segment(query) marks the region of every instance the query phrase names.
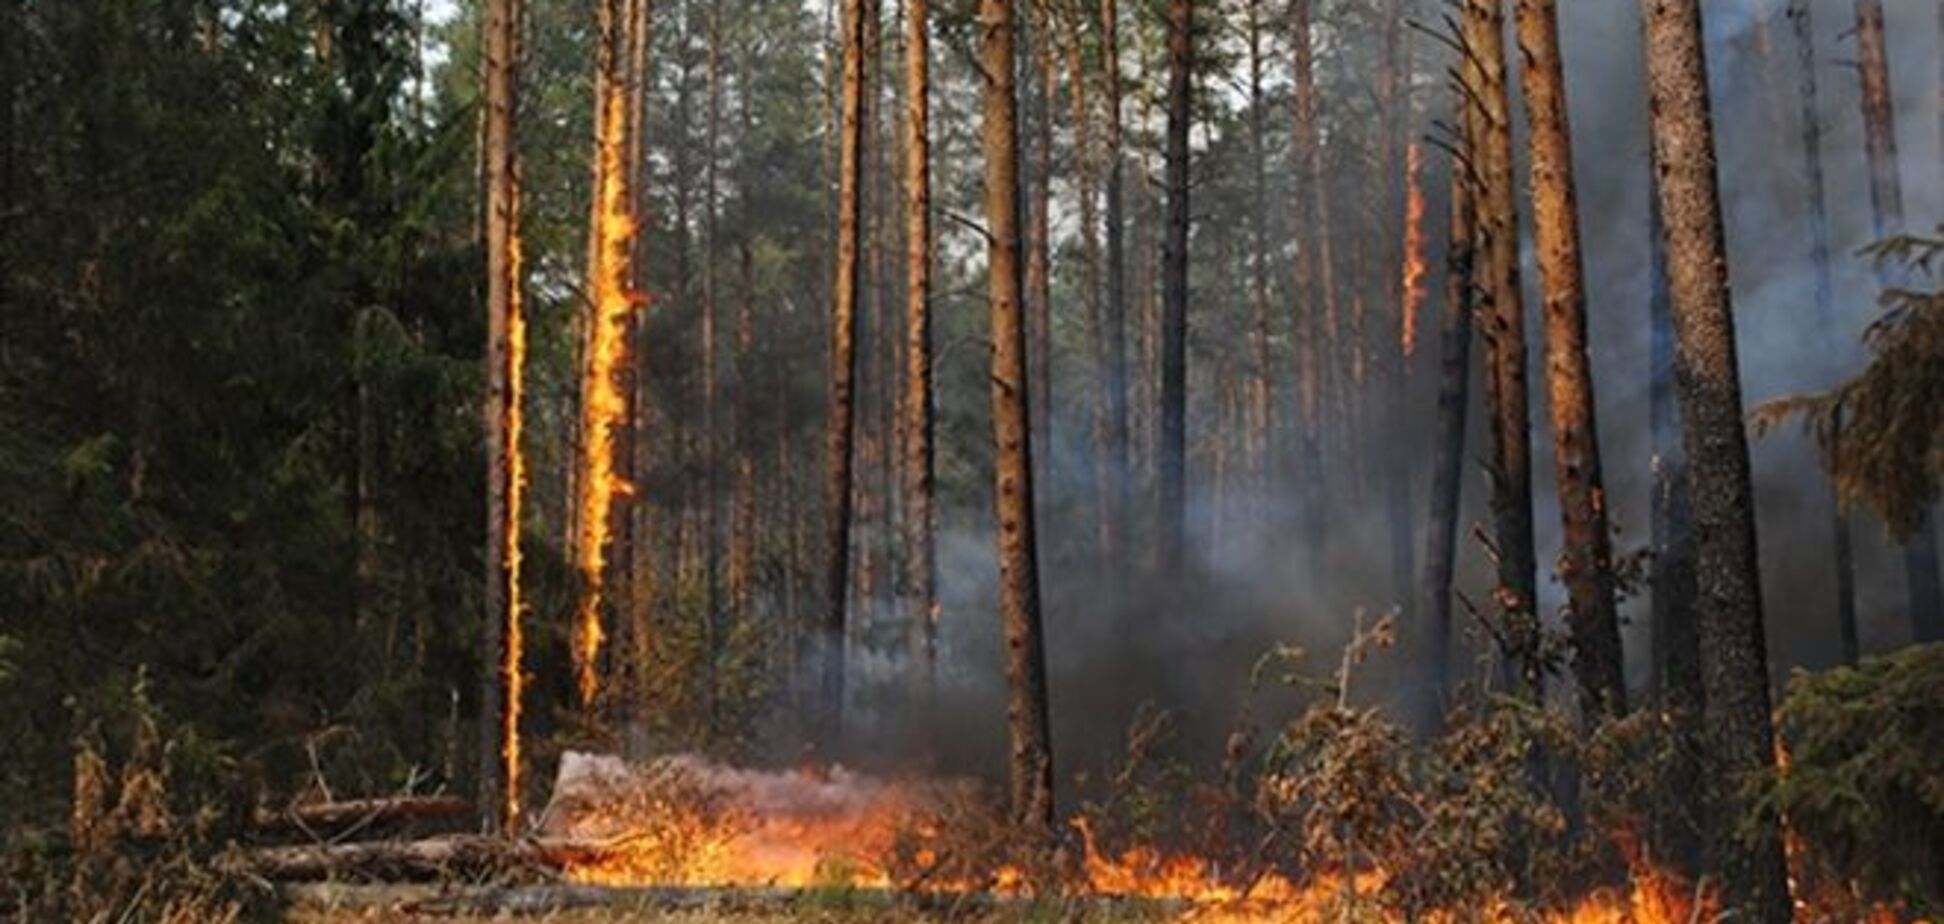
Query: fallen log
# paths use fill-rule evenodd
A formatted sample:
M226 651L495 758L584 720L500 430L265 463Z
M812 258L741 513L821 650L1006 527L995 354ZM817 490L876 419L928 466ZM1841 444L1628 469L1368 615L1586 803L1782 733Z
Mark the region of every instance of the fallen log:
M246 871L270 881L306 881L345 879L372 881L419 881L500 873L525 868L556 868L534 844L473 835L452 835L417 840L329 843L251 848L243 852L240 864Z
M403 825L430 822L450 822L470 819L473 814L471 803L464 798L450 795L433 795L357 799L296 805L277 810L263 809L256 812L250 821L253 833L273 835L299 833L323 837L339 836L346 832L370 829L391 830Z

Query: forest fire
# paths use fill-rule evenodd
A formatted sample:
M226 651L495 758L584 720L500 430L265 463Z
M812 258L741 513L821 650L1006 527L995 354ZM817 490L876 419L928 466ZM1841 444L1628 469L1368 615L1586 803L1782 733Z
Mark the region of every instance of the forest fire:
M1354 907L1374 914L1387 874L1370 868L1349 876L1334 868L1299 878L1257 863L1229 867L1208 857L1141 844L1115 850L1102 846L1090 821L1076 816L1067 827L1070 854L1038 888L1023 869L1002 858L983 867L965 862L974 855L1005 856L1004 848L957 830L945 817L977 800L977 788L965 781L884 781L843 769L760 771L723 766L688 754L636 768L612 757L569 753L563 760L553 799L544 816L543 836L600 846L567 865L564 876L578 883L621 887L662 886L743 889L846 888L928 894L976 893L1000 900L1053 892L1070 898L1131 899L1179 905L1186 920L1237 922L1335 920ZM1541 920L1558 924L1673 924L1712 919L1712 905L1685 882L1628 850L1628 884L1591 892L1578 902L1534 919L1508 901L1489 904L1469 920L1495 922Z
M595 662L603 637L600 621L601 589L606 571L614 497L628 493L630 486L614 465L615 435L629 411L617 376L626 357L628 324L635 300L629 282L635 223L627 185L627 97L620 86L609 81L601 92L596 176L597 198L590 238L589 293L592 308L586 335L581 417L581 469L578 478L575 554L581 585L573 630L573 649L577 686L583 702L592 702L598 686Z
M1402 354L1407 359L1413 355L1417 336L1417 316L1425 297L1424 278L1427 272L1424 225L1426 211L1422 183L1422 147L1414 140L1406 148L1406 210L1404 232L1401 289L1402 293L1400 343Z

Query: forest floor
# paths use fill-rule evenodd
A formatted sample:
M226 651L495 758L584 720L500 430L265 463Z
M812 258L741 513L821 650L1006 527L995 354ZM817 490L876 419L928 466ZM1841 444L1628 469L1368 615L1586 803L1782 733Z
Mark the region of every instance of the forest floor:
M904 904L855 899L843 892L806 892L788 901L738 902L732 900L699 907L677 907L621 900L605 906L522 911L490 910L466 912L424 909L438 893L434 886L362 887L324 896L314 893L296 896L283 916L283 924L478 924L513 921L553 924L605 924L650 920L667 924L783 924L790 921L817 924L911 924L950 921L959 924L1145 924L1178 918L1162 903L1108 902L1012 902L977 910L923 909Z

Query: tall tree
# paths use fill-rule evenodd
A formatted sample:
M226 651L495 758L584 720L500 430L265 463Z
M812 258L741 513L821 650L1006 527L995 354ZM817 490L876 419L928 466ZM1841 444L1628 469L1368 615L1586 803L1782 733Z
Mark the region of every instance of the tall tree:
M845 686L846 608L850 577L850 534L855 453L858 308L862 287L859 259L859 225L863 191L862 169L866 153L864 107L865 0L843 0L841 137L839 143L838 238L829 350L825 482L825 570L820 711L827 744L834 746L841 731Z
M1477 279L1487 367L1485 381L1491 421L1491 508L1498 569L1497 599L1506 624L1504 635L1528 695L1537 698L1541 693L1536 606L1536 559L1533 523L1525 318L1519 278L1518 231L1502 10L1498 0L1466 0L1462 25L1465 54L1460 78L1478 99L1478 126L1471 143L1479 168Z
M702 688L705 726L713 735L719 706L720 685L717 671L726 637L722 616L720 568L721 532L719 524L721 451L717 325L719 317L719 241L721 234L719 171L723 93L721 0L706 0L705 16L703 175L701 285L698 325L701 421L697 455L703 475L700 521L703 592Z
M1454 569L1471 371L1475 245L1475 183L1470 175L1467 125L1477 122L1474 116L1459 116L1457 155L1452 160L1445 299L1440 322L1440 372L1431 465L1430 512L1418 606L1419 638L1429 677L1416 720L1423 731L1440 726L1450 689L1452 583ZM1457 93L1461 109L1474 109L1467 94Z
M524 681L520 586L520 516L525 479L521 449L525 326L521 302L521 248L519 218L519 162L516 141L520 0L491 0L486 9L484 47L486 102L483 144L486 210L488 349L486 428L488 458L484 656L479 801L488 831L514 832L519 819L521 779L520 720Z
M1272 442L1272 386L1270 348L1268 206L1267 201L1267 140L1265 94L1264 10L1262 0L1249 0L1246 10L1250 176L1254 191L1249 210L1250 254L1249 264L1250 344L1251 361L1246 428L1247 463L1252 492L1262 495L1267 486L1269 448Z
M988 243L988 293L992 355L990 386L994 437L997 552L1000 574L999 603L1006 648L1012 816L1024 833L1042 843L1051 839L1054 825L1053 774L1045 660L1042 635L1025 331L1022 291L1017 73L1015 46L1016 14L1011 0L980 0L980 63L984 73L982 143L986 171L984 197Z
M1904 212L1882 4L1880 0L1857 0L1855 7L1864 128L1876 236L1881 240L1904 232ZM1902 537L1908 579L1909 609L1914 638L1920 641L1944 640L1944 576L1940 575L1937 532L1934 519L1927 511L1908 535ZM1886 272L1881 281L1887 289L1898 282Z
M1189 133L1191 117L1191 70L1193 66L1193 0L1170 0L1168 11L1168 72L1165 163L1167 198L1167 219L1163 249L1163 303L1160 407L1161 419L1158 453L1158 538L1161 570L1166 574L1178 574L1184 565L1186 488L1186 385L1189 211Z
M1812 15L1809 0L1789 0L1786 14L1791 24L1798 66L1801 141L1804 149L1803 167L1809 219L1807 224L1819 334L1828 343L1839 337L1835 304L1826 185L1821 153L1822 127L1818 104L1818 86ZM1838 499L1833 477L1827 496L1831 511L1832 545L1839 636L1845 663L1854 664L1859 654L1855 601L1855 578L1848 513Z
M1106 166L1103 195L1106 252L1104 322L1106 329L1106 360L1101 371L1105 381L1107 421L1104 451L1108 481L1105 492L1107 501L1101 514L1102 554L1109 561L1116 561L1127 532L1129 477L1128 450L1129 442L1126 310L1125 222L1123 176L1123 96L1120 65L1118 0L1099 0L1101 70L1106 121L1102 155Z
M1740 919L1781 924L1791 918L1779 826L1773 810L1747 799L1749 776L1773 769L1774 748L1751 480L1727 269L1699 0L1642 0L1653 156L1666 252L1676 355L1675 364L1695 526L1698 632L1705 725L1715 737L1705 752L1708 780L1718 789L1710 817L1711 865L1723 883L1727 908Z
M1523 64L1523 95L1526 106L1535 239L1542 284L1548 380L1557 489L1563 525L1563 546L1559 567L1569 595L1569 619L1583 716L1616 716L1625 712L1626 696L1592 377L1587 340L1586 297L1566 95L1555 0L1517 0L1517 28Z
M1297 190L1293 223L1296 245L1293 324L1296 344L1296 388L1300 427L1297 477L1301 480L1302 536L1307 556L1314 567L1324 542L1325 502L1321 400L1329 345L1325 340L1325 329L1334 327L1335 298L1328 246L1329 211L1320 146L1311 17L1312 0L1290 0L1290 37L1292 57L1292 156Z
M936 556L936 501L932 297L933 270L931 217L929 29L929 0L906 0L905 42L906 244L906 365L904 386L906 590L916 604L913 638L921 695L928 695L934 687L940 610Z

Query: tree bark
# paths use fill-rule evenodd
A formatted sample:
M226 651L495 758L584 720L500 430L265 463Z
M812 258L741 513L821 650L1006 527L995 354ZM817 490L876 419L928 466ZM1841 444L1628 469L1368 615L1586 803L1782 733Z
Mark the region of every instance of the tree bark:
M1701 677L1706 725L1714 738L1703 757L1711 764L1705 777L1720 789L1711 818L1712 869L1722 878L1726 908L1740 919L1784 924L1791 916L1778 821L1773 812L1744 798L1747 777L1774 768L1774 749L1751 479L1725 252L1699 0L1642 0L1653 150L1668 263L1677 378L1697 542L1696 577Z
M1189 209L1189 148L1193 10L1192 0L1171 0L1168 9L1168 75L1165 165L1167 193L1167 223L1163 248L1163 304L1160 408L1161 422L1158 455L1159 548L1161 573L1179 576L1185 563L1186 455L1186 346L1187 332Z
M1046 16L1028 16L1022 20L1022 27L1030 23L1038 28L1020 30L1028 47L1024 69L1031 76L1022 95L1029 101L1032 124L1030 139L1031 165L1025 171L1030 202L1026 232L1025 279L1028 319L1030 387L1034 395L1033 442L1043 450L1048 447L1053 409L1050 384L1053 346L1051 291L1051 191L1053 167L1053 111L1056 92L1050 27ZM1038 9L1039 3L1032 3L1028 11ZM1044 466L1046 456L1036 461Z
M1045 662L1042 637L1025 330L1022 296L1019 160L1014 11L1011 0L980 0L981 60L984 73L982 138L986 172L984 196L988 239L988 293L992 347L991 395L995 454L995 492L1000 611L1006 644L1012 816L1023 833L1040 843L1050 843L1054 821L1053 774Z
M1127 323L1124 223L1122 92L1119 53L1119 18L1117 0L1100 0L1099 11L1104 103L1106 110L1104 150L1106 169L1104 195L1106 264L1105 289L1106 362L1103 366L1107 407L1106 466L1106 505L1102 512L1102 556L1111 563L1120 560L1119 548L1127 534L1129 425L1126 327Z
M1534 228L1541 279L1556 482L1563 526L1560 572L1569 594L1569 620L1582 716L1616 718L1626 712L1626 690L1612 567L1611 537L1606 508L1591 365L1587 342L1586 297L1566 95L1555 0L1518 0L1517 20L1527 118Z
M906 363L904 401L905 426L905 532L907 589L917 608L912 625L918 694L928 700L935 686L940 605L937 592L934 391L933 379L931 182L929 128L929 0L906 0L905 45L906 110L904 124L906 148Z
M1904 233L1904 212L1881 0L1857 0L1855 9L1864 128L1876 238L1883 239ZM1927 511L1902 543L1908 577L1909 610L1914 640L1921 642L1944 639L1944 576L1940 575L1937 534L1934 519ZM1880 284L1887 288L1898 285L1894 270L1886 267L1879 273Z
M1268 497L1268 461L1273 432L1270 340L1268 215L1267 206L1267 133L1265 123L1263 28L1262 0L1249 0L1246 12L1247 59L1249 78L1250 173L1255 192L1250 207L1250 240L1249 281L1251 365L1247 396L1246 451L1249 489L1259 502Z
M1297 476L1301 480L1302 538L1312 569L1319 563L1324 539L1326 485L1323 470L1321 403L1326 360L1323 327L1334 325L1334 287L1326 254L1328 212L1318 136L1310 0L1291 0L1293 155L1297 194L1294 225L1296 245L1294 297L1297 401L1301 424Z
M1064 21L1062 48L1069 88L1068 98L1074 134L1073 149L1075 187L1082 254L1081 294L1089 330L1091 350L1099 383L1092 403L1094 448L1093 487L1097 554L1104 573L1113 567L1112 549L1116 500L1113 486L1116 476L1111 460L1113 402L1107 382L1113 348L1101 297L1102 272L1097 153L1093 140L1092 110L1085 65L1084 18Z
M519 721L524 682L520 586L520 517L525 479L521 452L525 326L521 300L521 249L519 219L519 163L516 139L520 0L490 0L486 10L484 44L486 99L484 138L486 201L485 236L488 316L486 429L488 456L481 720L478 803L487 832L513 831L518 823L521 801Z
M1675 347L1665 243L1656 181L1650 197L1650 293L1649 306L1650 360L1649 405L1653 487L1650 502L1650 541L1653 552L1649 580L1652 587L1651 636L1654 685L1660 709L1668 717L1677 741L1668 775L1667 796L1657 821L1657 841L1679 872L1699 874L1702 806L1696 736L1702 701L1696 611L1695 548L1687 466L1675 385Z
M1820 336L1832 344L1840 334L1837 328L1826 187L1821 151L1822 129L1818 104L1818 86L1812 15L1809 0L1790 0L1786 15L1790 21L1798 63L1801 140L1804 150L1804 175L1809 212L1808 227L1811 263L1815 274L1815 301ZM1855 664L1859 653L1855 604L1853 555L1851 550L1849 517L1838 499L1833 477L1825 498L1831 509L1832 550L1835 573L1837 623L1845 664Z
M1418 611L1423 658L1429 676L1417 718L1419 730L1429 732L1441 727L1450 689L1452 584L1455 563L1471 370L1475 245L1475 187L1464 159L1453 158L1445 300L1440 322L1440 373L1432 451L1429 523ZM1470 145L1461 139L1460 152L1468 151ZM1460 106L1469 106L1461 95Z
M824 621L823 625L820 717L827 746L835 746L841 733L845 690L846 606L850 575L850 536L856 419L856 345L859 329L858 303L861 293L858 227L862 202L862 166L866 155L863 111L865 0L843 0L843 76L838 205L838 248L832 314L826 438Z
M698 321L702 420L697 461L704 472L700 516L704 610L703 614L702 691L704 728L711 737L716 733L720 688L718 671L727 633L723 623L721 600L721 532L719 523L721 446L717 328L719 313L719 246L720 234L719 175L722 92L721 51L721 0L705 0L708 5L706 23L703 190L702 296Z
M1541 700L1543 679L1539 662L1539 626L1535 608L1536 566L1531 489L1531 457L1524 308L1519 278L1518 233L1501 7L1498 0L1467 0L1462 25L1467 54L1461 78L1479 100L1473 146L1480 171L1478 281L1479 313L1486 350L1486 390L1491 419L1491 508L1498 569L1497 599L1513 666L1519 671L1526 696Z

